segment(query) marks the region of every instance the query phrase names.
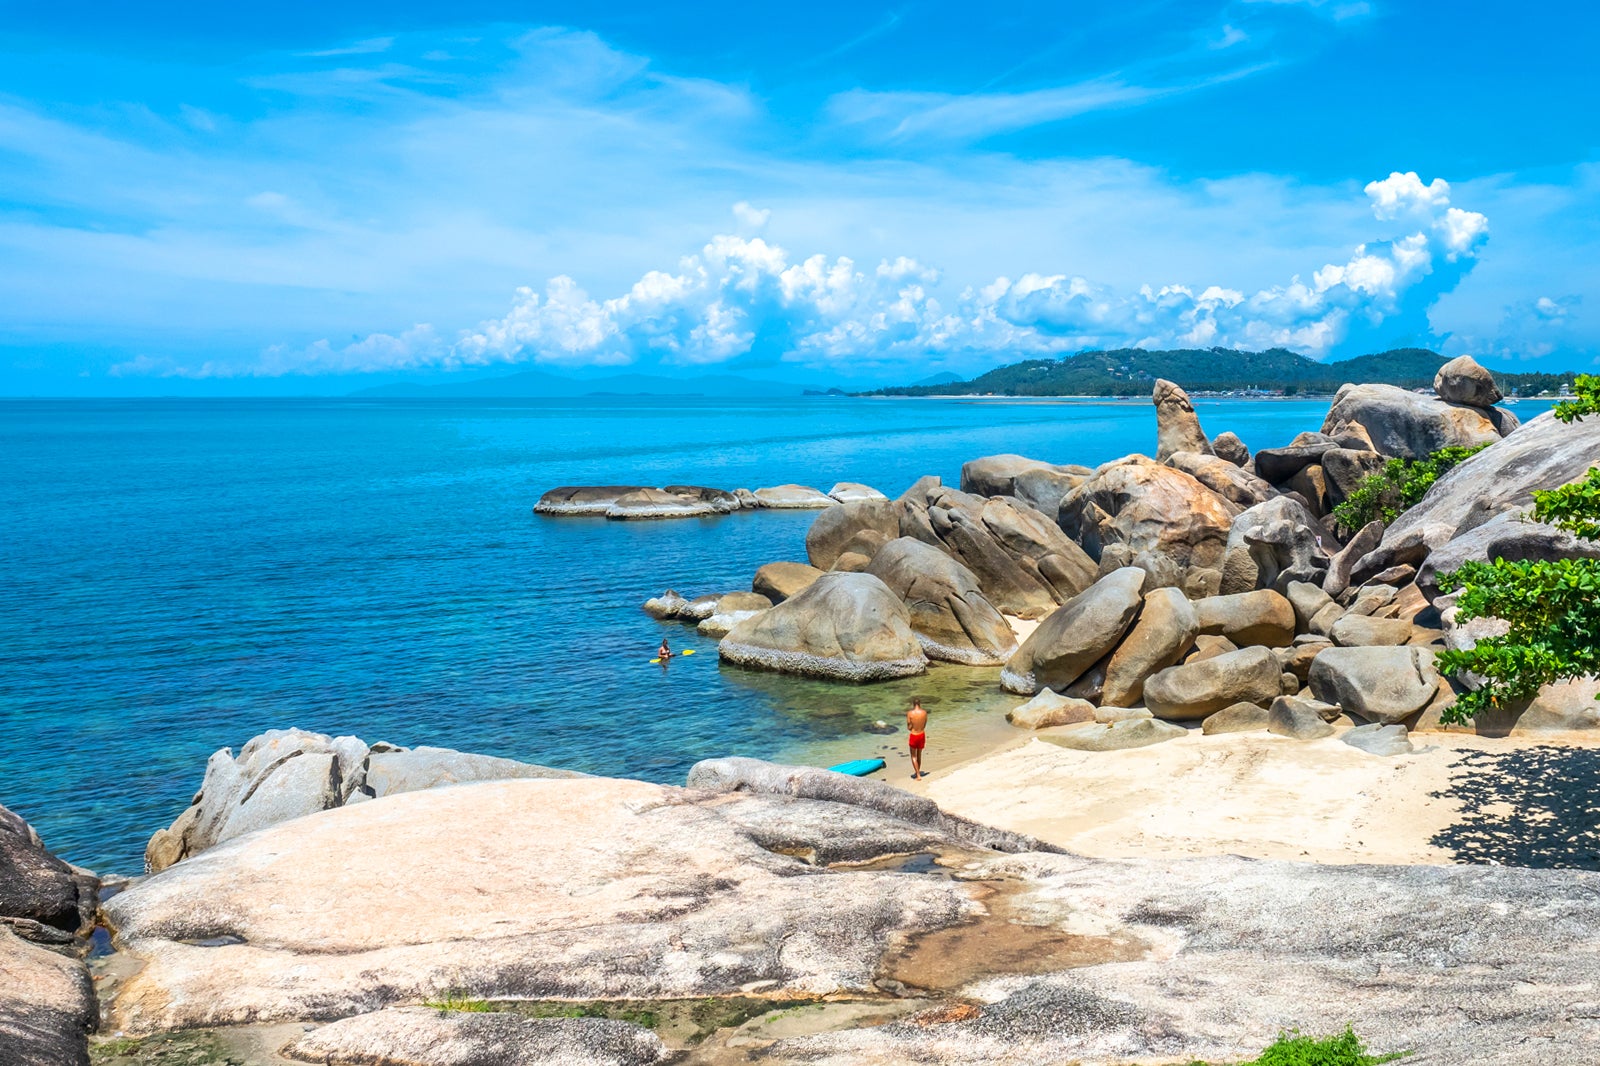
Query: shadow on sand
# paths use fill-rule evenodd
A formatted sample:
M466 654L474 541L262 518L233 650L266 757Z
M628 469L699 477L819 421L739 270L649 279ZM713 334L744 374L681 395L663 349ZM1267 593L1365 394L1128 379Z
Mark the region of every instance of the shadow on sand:
M1472 751L1461 753L1450 792L1433 795L1456 798L1463 804L1458 822L1433 837L1430 843L1452 851L1457 862L1540 868L1600 870L1600 749L1542 746L1502 753Z

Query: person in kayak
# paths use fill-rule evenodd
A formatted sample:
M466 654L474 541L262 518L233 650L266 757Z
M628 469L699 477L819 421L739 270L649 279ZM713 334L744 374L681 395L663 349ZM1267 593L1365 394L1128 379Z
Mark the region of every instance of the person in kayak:
M658 650L657 656L663 664L669 661L674 654L670 648L668 640L664 638Z
M908 735L908 745L913 768L913 780L922 778L921 761L926 739L927 711L920 705L920 699L914 699L911 707L906 716Z

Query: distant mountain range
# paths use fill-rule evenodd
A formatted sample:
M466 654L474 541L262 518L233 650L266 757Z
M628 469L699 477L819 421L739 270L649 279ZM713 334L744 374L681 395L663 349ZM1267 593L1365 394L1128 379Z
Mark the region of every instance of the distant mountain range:
M681 376L677 377L631 373L591 379L575 379L540 371L523 371L510 375L436 384L402 383L366 388L350 394L359 398L555 398L629 396L700 396L720 398L801 396L806 390L804 385L728 375Z
M967 381L924 382L878 390L871 395L906 396L949 395L1068 396L1147 396L1155 379L1166 377L1192 392L1228 392L1257 391L1292 395L1332 393L1345 383L1386 383L1408 388L1429 387L1446 357L1428 349L1400 348L1325 364L1280 347L1254 352L1223 348L1161 350L1129 349L1090 351L1057 359L1032 359L997 368ZM1571 382L1574 374L1504 373L1490 368L1506 395L1535 395Z

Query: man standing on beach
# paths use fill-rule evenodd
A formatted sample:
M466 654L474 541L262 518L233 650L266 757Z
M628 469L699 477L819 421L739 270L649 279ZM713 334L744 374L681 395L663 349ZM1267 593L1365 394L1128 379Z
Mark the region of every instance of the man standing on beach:
M913 768L913 779L918 780L922 777L921 760L925 743L925 734L928 717L927 711L920 705L920 699L915 699L906 717L908 733L908 745Z

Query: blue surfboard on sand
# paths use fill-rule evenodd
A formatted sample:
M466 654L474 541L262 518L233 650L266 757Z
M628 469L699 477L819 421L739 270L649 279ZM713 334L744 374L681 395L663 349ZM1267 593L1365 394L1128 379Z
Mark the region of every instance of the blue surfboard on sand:
M884 768L886 764L883 758L869 758L851 761L832 766L827 769L831 771L859 777L870 774Z

